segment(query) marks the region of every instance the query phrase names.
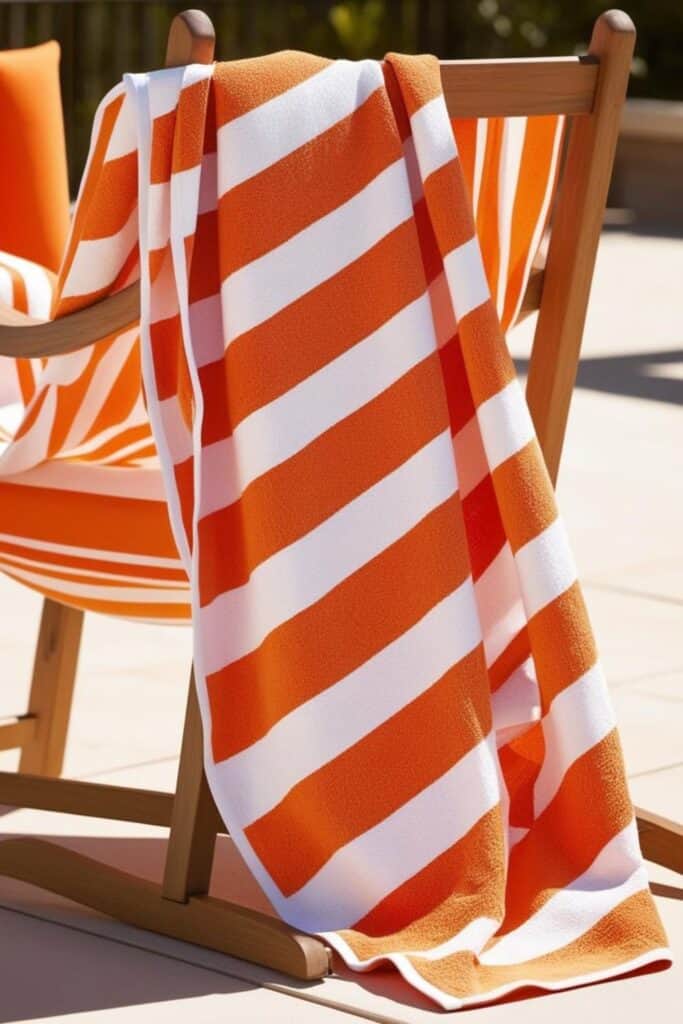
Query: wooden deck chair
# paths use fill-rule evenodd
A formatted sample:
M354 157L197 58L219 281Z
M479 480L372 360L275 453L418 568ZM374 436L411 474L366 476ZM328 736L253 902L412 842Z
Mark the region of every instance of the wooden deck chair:
M28 714L0 726L0 749L22 747L19 773L0 772L0 803L170 827L164 876L159 886L55 845L26 837L0 842L0 874L34 884L132 924L275 968L298 978L315 979L329 972L329 951L321 941L298 933L270 917L209 896L209 884L216 837L224 828L207 787L203 767L201 723L191 679L176 792L171 794L59 779L81 632L82 612L48 598L44 606ZM577 365L592 277L636 30L627 15L612 10L597 20L586 58L442 62L442 80L450 116L455 119L563 114L570 118L565 159L560 174L546 263L532 272L517 318L539 309L527 389L528 401L551 476L556 479ZM139 287L134 284L114 295L48 324L7 309L0 312L0 356L49 356L76 351L129 326L139 318ZM199 12L185 12L173 21L167 49L167 66L212 61L215 40L210 20ZM637 814L645 857L682 870L681 827L638 809Z

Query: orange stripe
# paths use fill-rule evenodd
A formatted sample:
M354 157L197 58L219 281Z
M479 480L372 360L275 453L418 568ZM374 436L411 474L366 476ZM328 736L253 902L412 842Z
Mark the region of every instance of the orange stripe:
M470 199L470 209L472 206L472 199L474 179L474 172L476 155L477 129L478 120L474 118L457 118L450 121L456 142L461 168Z
M346 940L358 957L366 958L384 953L433 948L450 938L478 915L502 919L505 878L503 835L500 807L496 806L485 814L465 836L411 878L389 894L350 930L338 933Z
M87 219L83 223L79 241L105 239L120 232L128 221L137 202L137 152L132 152L105 162L100 169L96 188L89 197L87 212Z
M516 376L513 364L503 338L497 314L491 301L487 301L461 319L458 326L463 355L473 399L477 407L504 388Z
M411 956L410 963L424 979L444 992L460 998L477 994L482 1000L496 989L521 981L544 983L568 981L602 971L615 970L622 966L627 972L629 963L651 950L666 947L666 937L650 894L644 890L630 896L602 918L597 924L578 939L544 956L509 966L487 966L480 964L472 953L461 952L437 961L429 961Z
M591 668L597 662L597 653L583 597L578 583L575 584L531 618L527 624L537 673L542 709L544 713L555 696Z
M455 201L455 197L462 195L463 191L462 169L458 160L454 159L445 164L430 175L424 184L424 192L429 206L432 224L440 245L442 254L446 254L470 240L475 234L470 205L466 202Z
M300 889L340 848L379 823L443 775L490 731L490 705L482 645L451 668L439 681L358 742L293 787L284 799L274 808L245 829L246 838L283 894L290 895ZM447 721L449 728L437 727Z
M492 475L495 491L499 496L507 537L514 552L539 535L557 519L557 508L552 487L538 442L534 437L527 445L496 468Z
M508 644L489 669L489 673L492 693L499 689L510 676L529 656L531 652L528 630L525 626Z
M294 51L286 51L257 58L216 63L211 84L216 103L216 122L218 129L228 122L258 107L311 77L331 64L328 59Z
M427 515L417 526L310 607L272 631L257 650L206 678L211 709L213 753L216 761L224 760L258 740L284 715L344 677L406 631L465 580L469 571L459 500L456 495ZM394 600L396 592L404 595L401 603Z
M509 824L513 827L530 828L534 821L534 789L546 752L544 736L540 723L535 723L524 734L501 747L498 752L499 760L509 798Z
M623 764L618 737L615 730L575 761L567 770L557 793L526 835L509 853L506 917L498 934L504 934L519 926L529 915L537 910L559 889L563 888L586 871L606 844L628 825L634 813L623 780Z
M473 576L475 580L479 579L502 549L506 541L506 537L491 477L488 473L480 482L463 500L463 512Z
M94 572L116 574L130 576L153 577L163 583L174 583L181 587L187 584L187 578L183 569L144 565L134 561L126 562L115 562L100 558L76 555L33 548L30 544L10 543L0 540L0 557L8 561L14 558L22 558L33 559L68 568L80 568Z
M502 320L506 325L512 316L520 294L531 245L542 208L551 167L555 138L558 127L558 118L554 116L544 117L528 117L512 217L507 286Z
M122 602L86 597L66 595L47 586L29 583L17 577L9 570L5 570L8 575L22 585L31 589L64 605L102 614L154 621L189 622L191 618L191 604L167 604L147 603L139 601L129 602Z
M204 550L213 554L201 561L199 583L200 603L206 605L222 592L246 583L250 575L259 564L305 534L397 468L447 427L448 421L441 391L438 357L435 353L356 412L348 416L311 442L301 451L253 481L239 500L202 519L199 525L199 540ZM424 409L423 416L403 417L403 409ZM291 503L291 495L306 494L305 502Z
M66 251L59 274L56 300L53 310L53 316L63 315L61 295L64 283L70 271L79 241L84 235L90 215L91 204L99 194L99 178L104 164L106 152L124 99L122 94L114 100L103 110L99 131L92 150L86 178L82 188L76 208ZM87 300L80 305L88 305Z
M92 494L40 487L28 487L0 480L0 532L63 544L152 556L177 557L168 522L167 510L164 502L124 498L119 496Z
M425 291L425 280L413 221L407 221L386 236L370 250L339 273L291 304L267 321L235 339L227 349L224 359L199 368L202 390L208 397L214 387L228 395L232 429L250 413L276 398L365 338ZM204 425L203 444L208 444L226 437L229 427L218 418ZM224 379L216 384L210 380L218 376Z
M485 256L484 262L491 293L495 296L498 282L500 257L498 211L500 166L504 126L504 118L489 118L476 221L477 234L482 251Z
M223 195L218 206L223 242L220 250L222 279L253 260L270 251L303 229L336 209L363 189L381 172L402 156L400 140L376 131L377 122L387 117L387 97L378 89L356 111L287 156ZM300 184L296 190L291 189L292 180ZM360 151L364 159L357 159Z
M438 59L432 55L406 56L392 52L386 55L385 59L392 67L396 74L400 88L402 99L409 117L411 117L428 102L442 94L441 79Z

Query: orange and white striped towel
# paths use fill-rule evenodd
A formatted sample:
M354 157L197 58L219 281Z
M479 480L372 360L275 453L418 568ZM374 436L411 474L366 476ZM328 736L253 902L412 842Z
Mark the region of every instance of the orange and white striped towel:
M0 360L0 569L47 596L83 609L150 621L188 622L190 617L189 585L169 528L161 471L146 413L140 373L138 330L134 327L88 350L45 360ZM463 172L472 197L486 273L504 326L514 321L551 200L561 125L556 118L458 120L453 123ZM74 229L61 272L58 316L136 278L138 268L136 231L135 134L128 123L131 108L120 87L109 93L98 111L91 154L77 206ZM38 317L48 316L55 280L53 274L25 260L0 252L0 301ZM427 269L433 295L444 286L436 265Z
M557 149L558 124L543 122L548 159L533 203L518 210L495 176L495 159L469 167L478 205L476 226L434 59L391 56L384 62L334 62L290 52L252 61L134 75L101 108L70 251L61 275L61 307L74 308L119 285L139 262L141 285L141 361L149 413L164 475L174 534L191 583L198 691L205 729L207 774L218 805L247 864L282 917L302 930L323 934L354 970L391 962L408 982L448 1010L489 1001L521 987L564 988L669 959L666 940L647 887L614 721L568 545L525 403L505 345L481 256L480 237L495 253L487 268L506 324L514 317L534 245L519 238L542 227ZM511 152L519 170L534 157L527 125L489 125L485 149Z

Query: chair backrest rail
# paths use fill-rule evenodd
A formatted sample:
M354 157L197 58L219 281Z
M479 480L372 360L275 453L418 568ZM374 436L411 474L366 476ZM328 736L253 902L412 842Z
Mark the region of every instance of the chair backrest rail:
M619 11L609 11L598 19L587 57L441 62L442 82L450 117L531 116L539 114L564 114L573 116L570 143L569 175L565 170L559 188L557 210L549 256L550 288L546 288L546 273L536 269L523 304L524 316L540 306L541 311L530 371L529 399L539 435L553 476L556 470L574 376L602 216L635 32L630 19ZM11 310L0 309L0 354L15 357L48 356L75 351L130 326L139 316L139 285L135 283L118 293L53 322L38 322ZM209 60L213 38L210 21L199 12L185 12L170 38L167 65ZM555 402L562 411L550 410Z
M584 58L570 58L485 61L441 61L442 86L450 117L495 117L557 114L576 115L592 113L600 65L594 57Z

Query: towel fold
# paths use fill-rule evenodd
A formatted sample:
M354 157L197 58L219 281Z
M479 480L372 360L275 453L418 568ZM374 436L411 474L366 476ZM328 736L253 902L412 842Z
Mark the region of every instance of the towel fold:
M384 61L346 62L287 52L255 60L131 75L101 109L69 254L61 276L62 311L115 288L140 260L142 373L176 539L192 588L196 676L205 732L207 777L231 835L279 915L300 929L322 934L354 970L391 962L409 983L448 1010L489 1001L521 987L561 988L598 980L669 958L665 937L647 888L616 730L567 539L490 292L480 248L497 183L471 167L480 211L475 221L434 58L391 55ZM520 246L523 212L502 204L516 220L496 258L496 301L506 324L513 319L533 246ZM500 129L497 145L516 145L519 163L534 159L522 136ZM535 203L534 225L549 201L552 160ZM557 125L552 123L548 153L557 158Z

